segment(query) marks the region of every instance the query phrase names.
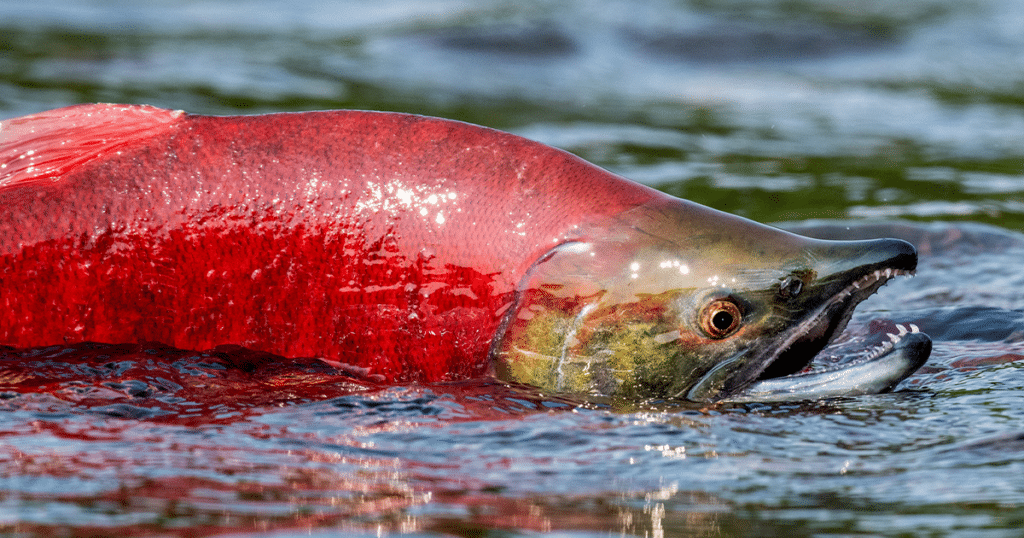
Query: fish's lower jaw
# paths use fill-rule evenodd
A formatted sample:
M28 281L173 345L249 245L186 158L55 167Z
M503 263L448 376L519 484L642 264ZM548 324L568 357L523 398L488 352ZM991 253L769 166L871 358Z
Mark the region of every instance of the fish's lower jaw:
M930 338L917 330L914 324L906 326L897 325L899 333L886 333L882 343L872 348L871 352L839 367L816 370L785 377L758 381L724 400L729 403L812 401L830 398L852 397L890 392L925 364L930 354L932 344Z
M872 360L889 352L902 341L904 336L908 334L915 334L920 333L919 327L912 323L906 325L896 324L897 333L885 333L885 340L873 349L869 349L865 351L865 356L862 360Z
M877 343L871 344L864 348L852 358L841 362L837 361L832 365L820 366L817 360L813 360L811 365L797 373L784 377L795 378L810 375L818 375L841 371L859 364L875 360L891 352L905 342L905 336L915 334L925 336L917 325L912 323L906 324L893 324L894 332L885 331L880 334L876 333ZM814 359L819 359L822 353L834 356L835 351L829 352L830 345Z

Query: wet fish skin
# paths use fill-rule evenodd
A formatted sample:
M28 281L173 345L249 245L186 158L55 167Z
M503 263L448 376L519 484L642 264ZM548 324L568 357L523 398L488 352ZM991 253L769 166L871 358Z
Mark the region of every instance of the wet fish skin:
M84 341L119 342L157 341L185 349L205 349L227 342L286 356L320 356L370 379L392 382L456 379L487 374L487 349L521 272L536 257L574 233L586 219L612 214L660 195L651 189L620 180L566 153L504 133L452 121L401 114L338 111L241 117L208 117L137 106L85 105L4 121L0 127L0 155L7 166L0 188L0 263L4 267L0 288L8 313L0 318L0 342L18 346Z
M854 305L895 274L912 270L917 258L911 245L893 240L849 243L812 240L680 200L606 172L567 153L502 132L448 120L390 113L339 111L216 117L127 105L82 105L0 122L0 286L0 343L22 347L52 343L157 341L183 349L206 349L230 343L287 357L318 357L359 377L378 382L431 382L491 375L566 392L599 392L633 397L662 396L715 400L743 390L780 356L779 345L803 342L792 333L799 324L816 331L807 353L840 331ZM551 353L524 336L547 331L562 342L559 364L608 365L602 357L631 355L628 375L616 377L617 362L587 384L565 385L527 357ZM887 272L838 304L829 301L868 273ZM722 306L727 313L702 319L709 304ZM568 352L586 336L586 354ZM600 330L580 331L590 320L600 320ZM709 337L715 323L731 325ZM538 301L546 293L558 303Z

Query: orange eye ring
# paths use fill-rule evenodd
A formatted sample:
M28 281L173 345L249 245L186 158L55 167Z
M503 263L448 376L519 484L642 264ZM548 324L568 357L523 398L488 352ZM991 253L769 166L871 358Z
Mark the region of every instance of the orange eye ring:
M740 327L742 320L742 314L739 306L732 298L720 298L712 301L702 309L699 319L699 325L702 331L709 337L715 339L722 339L732 334Z

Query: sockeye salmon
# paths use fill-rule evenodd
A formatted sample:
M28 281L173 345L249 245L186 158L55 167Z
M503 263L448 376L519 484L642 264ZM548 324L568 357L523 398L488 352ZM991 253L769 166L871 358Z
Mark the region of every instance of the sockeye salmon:
M930 340L912 327L860 361L857 383L823 386L784 379L804 368L845 327L856 305L893 277L913 272L918 259L913 245L894 239L848 242L809 239L676 198L612 174L563 151L499 131L448 120L394 113L335 111L212 117L142 106L82 105L0 121L0 344L22 347L90 341L114 343L156 341L179 348L201 350L228 343L287 357L317 357L360 378L384 383L431 382L489 376L563 393L714 400L847 394L888 390L919 367L930 353Z

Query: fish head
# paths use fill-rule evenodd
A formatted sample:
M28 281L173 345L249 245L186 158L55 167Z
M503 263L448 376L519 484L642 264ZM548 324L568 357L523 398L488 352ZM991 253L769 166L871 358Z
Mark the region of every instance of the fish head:
M626 398L679 398L707 403L735 396L759 380L791 375L805 368L845 327L857 305L895 276L913 273L918 257L913 246L901 240L829 241L807 238L679 199L665 198L639 206L603 222L582 226L579 236L558 245L536 261L519 284L514 305L510 308L490 350L495 374L499 379L532 385L558 393L598 395Z

